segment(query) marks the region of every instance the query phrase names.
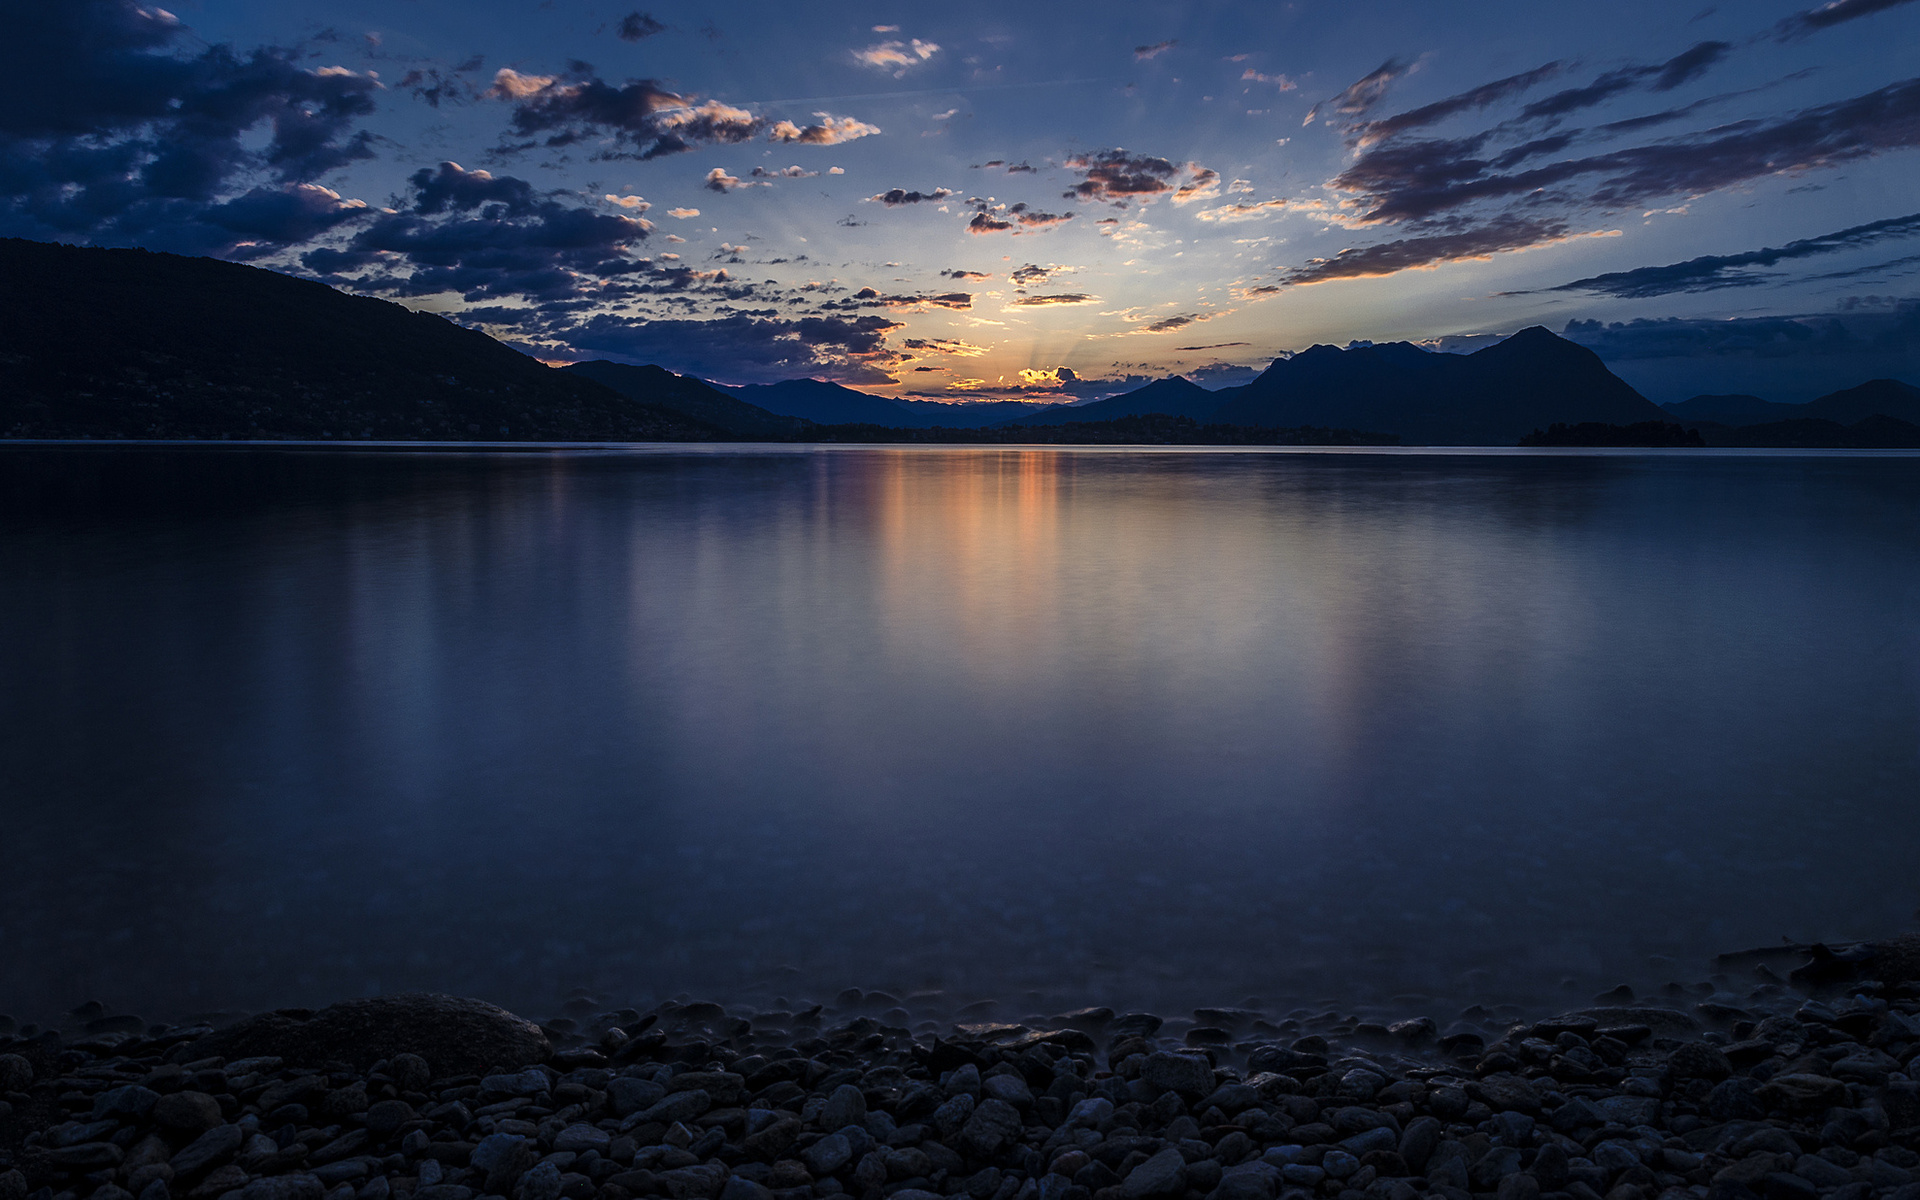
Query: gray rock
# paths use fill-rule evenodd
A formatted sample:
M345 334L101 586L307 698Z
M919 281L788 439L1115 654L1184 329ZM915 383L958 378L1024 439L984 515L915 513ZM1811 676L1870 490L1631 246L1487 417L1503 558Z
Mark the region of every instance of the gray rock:
M845 1136L834 1132L822 1138L802 1153L802 1160L816 1177L824 1177L834 1174L850 1162L853 1155L852 1148Z
M1034 1099L1030 1089L1024 1079L1014 1074L998 1074L983 1079L983 1095L1022 1109L1030 1107Z
M1651 1098L1623 1095L1604 1098L1595 1105L1610 1121L1630 1127L1645 1124L1651 1124L1658 1120L1661 1101Z
M982 1086L982 1079L977 1066L969 1063L954 1070L947 1076L945 1086L950 1096L965 1094L978 1100Z
M117 1166L123 1161L124 1153L121 1148L109 1142L85 1142L51 1150L47 1155L47 1161L65 1170L80 1172L88 1172Z
M1342 1074L1339 1084L1339 1093L1344 1096L1365 1100L1372 1100L1385 1085L1385 1079L1373 1071L1357 1068Z
M1526 1173L1515 1173L1501 1179L1497 1188L1497 1200L1539 1200L1541 1188L1537 1180Z
M354 1158L327 1164L316 1169L312 1173L324 1186L330 1189L346 1183L357 1183L365 1179L370 1173L370 1168L366 1159Z
M973 1095L963 1092L941 1104L932 1115L933 1122L943 1135L950 1135L960 1129L971 1116L975 1106Z
M525 1172L518 1184L514 1193L515 1200L559 1200L562 1184L559 1169L551 1163L542 1162Z
M537 1148L527 1137L505 1133L495 1133L482 1138L470 1156L470 1166L484 1173L484 1189L488 1195L509 1196L520 1179L539 1159Z
M636 1124L658 1122L664 1124L690 1121L702 1115L712 1108L712 1100L708 1093L703 1090L696 1089L670 1094L647 1110L629 1117L626 1121Z
M366 1129L373 1137L384 1140L396 1133L402 1125L415 1119L417 1115L412 1106L404 1101L395 1099L381 1101L371 1105L365 1115Z
M610 1144L611 1136L607 1131L586 1123L576 1123L563 1129L553 1139L553 1149L558 1152L584 1153L594 1151L605 1154Z
M160 1097L159 1093L140 1085L126 1085L101 1092L96 1096L92 1112L93 1119L97 1120L108 1117L122 1117L145 1118L152 1112Z
M218 1127L224 1120L222 1108L214 1097L201 1091L184 1090L158 1097L151 1110L152 1119L161 1127L181 1133L198 1133Z
M623 1118L635 1112L644 1110L659 1102L667 1094L664 1086L652 1080L628 1077L620 1077L612 1080L606 1089L610 1103L616 1115Z
M1341 1148L1357 1158L1376 1150L1397 1151L1401 1138L1392 1129L1385 1127L1376 1127L1343 1140L1340 1144Z
M1544 1191L1562 1191L1570 1178L1568 1156L1564 1148L1557 1143L1549 1143L1538 1151L1529 1170Z
M842 1084L829 1095L825 1106L822 1110L820 1122L822 1127L828 1129L839 1129L849 1125L863 1125L868 1112L864 1094L861 1089L851 1084Z
M1211 1066L1204 1057L1162 1051L1149 1054L1143 1063L1140 1076L1147 1084L1161 1091L1171 1091L1195 1099L1211 1093L1215 1085Z
M322 1200L326 1189L317 1178L310 1174L301 1173L256 1179L246 1185L241 1193L240 1200Z
M1469 1168L1468 1176L1476 1192L1496 1190L1501 1180L1521 1170L1521 1155L1517 1148L1500 1146L1491 1149Z
M0 1055L0 1092L25 1092L36 1077L30 1061L21 1055L13 1054Z
M172 1195L167 1181L155 1178L144 1185L137 1196L137 1200L172 1200Z
M1360 1170L1360 1165L1358 1159L1342 1150L1331 1150L1321 1159L1320 1168L1332 1179L1347 1179Z
M1403 1159L1416 1174L1422 1171L1444 1134L1444 1125L1434 1117L1420 1117L1408 1123L1398 1148Z
M999 1099L988 1099L981 1103L967 1121L959 1134L961 1145L978 1158L988 1158L998 1153L1002 1146L1019 1138L1022 1130L1022 1123L1019 1113L1011 1104Z
M1793 1171L1821 1190L1832 1190L1852 1182L1854 1178L1848 1171L1816 1155L1805 1155L1800 1157Z
M432 1066L419 1054L408 1052L393 1056L388 1072L401 1090L419 1092L425 1090L432 1078Z
M733 1175L728 1178L721 1191L719 1200L772 1200L772 1192L761 1184Z
M535 1097L550 1091L551 1083L546 1073L537 1069L530 1068L516 1073L491 1074L483 1078L481 1084L482 1094L490 1098Z
M540 1027L493 1005L476 1000L426 993L410 993L340 1002L319 1011L289 1010L262 1014L198 1040L188 1053L194 1058L276 1056L293 1066L317 1067L334 1060L365 1069L378 1060L408 1054L417 1056L437 1075L477 1074L502 1067L514 1068L546 1061L553 1049Z
M443 1184L419 1188L414 1194L415 1200L472 1200L473 1194L472 1189L463 1185L441 1183Z
M0 1200L24 1200L28 1192L26 1179L23 1173L16 1169L11 1169L0 1173ZM0 1071L5 1070L5 1064L0 1062ZM30 1083L31 1073L29 1069L27 1078ZM20 1056L5 1056L13 1059Z
M1184 1158L1178 1149L1169 1148L1159 1152L1137 1166L1126 1176L1121 1185L1123 1193L1130 1200L1153 1200L1157 1198L1178 1196L1186 1190L1186 1166Z

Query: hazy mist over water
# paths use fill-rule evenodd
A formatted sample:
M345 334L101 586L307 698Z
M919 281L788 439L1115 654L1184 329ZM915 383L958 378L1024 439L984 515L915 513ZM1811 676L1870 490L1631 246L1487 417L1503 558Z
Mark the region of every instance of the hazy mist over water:
M830 995L846 985L1002 998L1016 1009L1338 999L1399 1012L1499 999L1551 1008L1614 984L1704 979L1706 954L1792 938L1875 936L1912 926L1920 878L1920 457L915 449L717 450L537 453L9 449L0 460L0 1011L42 1017L91 997L157 1018L420 988L472 994L544 1016L575 986L627 1003L688 990L721 1000Z

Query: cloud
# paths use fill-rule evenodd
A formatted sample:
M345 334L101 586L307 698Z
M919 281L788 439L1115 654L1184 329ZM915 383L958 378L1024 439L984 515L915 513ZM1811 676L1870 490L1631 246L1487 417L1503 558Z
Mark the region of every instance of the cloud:
M1664 266L1652 266L1594 276L1550 289L1556 291L1582 291L1629 299L1643 299L1664 295L1760 285L1778 278L1752 269L1775 266L1782 262L1866 247L1882 241L1920 235L1920 213L1900 217L1890 218L1807 239L1796 240L1778 248L1767 248L1730 255L1706 256Z
M680 219L686 219L701 216L701 210L689 207L677 207L667 210L667 215Z
M1562 91L1525 107L1521 113L1521 118L1555 120L1572 112L1597 105L1621 93L1642 88L1656 92L1669 91L1697 78L1725 57L1733 47L1727 42L1703 41L1661 64L1632 66L1604 74L1585 87Z
M941 276L960 280L973 281L987 280L993 277L991 273L966 270L952 269L939 272Z
M712 319L640 319L601 313L575 325L554 330L549 336L582 356L602 355L663 366L675 371L730 384L769 382L801 377L825 378L851 384L895 382L888 371L905 357L887 346L888 335L902 324L879 315L786 317L735 314Z
M986 353L988 348L953 339L930 338L920 339L906 339L902 344L907 349L959 357L980 357Z
M42 239L145 246L191 253L255 256L280 241L276 232L309 228L314 218L351 220L320 194L301 190L336 169L373 156L374 135L355 126L374 112L378 81L340 67L307 68L305 47L240 49L201 42L172 14L121 0L64 0L18 7L7 20L8 71L0 74L0 232ZM290 223L278 227L264 217L269 208L287 215Z
M1154 334L1178 331L1194 323L1200 319L1196 314L1185 314L1167 317L1147 325L1140 331Z
M1566 241L1570 236L1566 221L1503 216L1476 228L1404 238L1363 248L1343 249L1331 258L1317 259L1287 272L1282 281L1289 285L1308 285L1339 280L1387 276L1408 270L1432 269L1453 262L1488 259L1496 252L1519 250Z
M751 173L754 178L810 178L817 177L820 172L808 171L797 165L791 165L785 168L768 169L757 165Z
M1143 45L1135 48L1134 53L1136 60L1143 61L1150 60L1178 45L1178 39L1172 39L1149 45Z
M1573 320L1566 325L1565 336L1596 351L1609 362L1660 359L1746 358L1764 361L1812 357L1845 359L1871 353L1920 352L1920 300L1904 299L1879 312L1863 312L1843 317L1823 314L1731 319L1666 318L1607 323L1596 320Z
M1250 67L1245 69L1240 77L1242 81L1252 81L1276 85L1281 92L1297 90L1297 83L1284 74L1269 75L1264 74Z
M445 161L436 168L419 170L410 178L411 203L404 209L373 215L343 247L323 246L307 251L300 260L310 270L355 290L411 296L456 292L469 301L518 297L552 301L594 290L605 280L643 268L626 253L648 236L652 224L637 216L598 212L539 194L524 180L467 169Z
M1229 223L1257 219L1298 206L1287 198L1255 202L1240 202L1200 211L1194 214L1198 220Z
M1775 36L1782 41L1796 40L1822 30L1853 20L1904 5L1911 0L1833 0L1827 3L1785 19L1775 27Z
M881 128L849 117L837 118L823 112L814 114L820 119L819 123L802 127L788 120L779 121L769 130L769 141L807 145L835 145L881 133Z
M1561 202L1612 208L1636 206L1667 195L1700 195L1768 176L1824 168L1920 144L1920 79L1908 79L1847 100L1814 107L1777 119L1744 121L1694 135L1504 174L1503 162L1515 165L1515 152L1493 160L1479 156L1486 137L1387 145L1366 154L1330 184L1354 197L1348 205L1361 223L1426 220L1473 202L1535 195L1593 175L1599 178L1581 193L1562 193Z
M1053 275L1060 272L1064 268L1051 264L1045 266L1029 263L1014 270L1010 275L1010 280L1018 287L1042 285L1049 281Z
M1176 203L1186 203L1213 193L1218 187L1219 177L1216 172L1192 162L1180 166L1165 158L1135 154L1122 147L1068 158L1064 165L1082 175L1082 181L1063 194L1064 198L1085 201L1103 201L1123 207L1134 200L1146 203L1161 195L1172 193Z
M647 13L635 11L622 18L616 29L616 34L622 41L637 42L666 31L668 27Z
M1406 112L1361 125L1355 130L1356 143L1367 146L1414 129L1433 125L1460 113L1482 109L1522 93L1561 72L1562 63L1555 61L1529 71L1507 77Z
M1011 205L995 204L976 198L968 202L975 212L967 226L968 233L976 235L1010 232L1016 236L1061 225L1073 219L1073 214L1055 214L1034 209L1024 202Z
M868 197L866 202L883 204L887 207L892 207L944 200L954 194L951 189L937 188L925 193L915 190L910 191L898 188L893 189Z
M570 146L592 139L609 141L622 149L602 149L595 158L637 157L644 160L689 150L697 145L735 144L752 139L765 123L747 110L712 100L697 103L649 79L633 80L618 88L592 75L587 64L577 64L583 77L565 81L561 77L523 75L507 67L499 70L487 95L516 103L510 123L513 133L528 139L544 134L541 144L551 148Z
M1098 297L1079 293L1054 294L1027 296L1010 302L1013 306L1030 307L1038 307L1086 304L1098 302Z
M1411 64L1399 59L1390 59L1334 97L1313 106L1304 119L1303 126L1310 125L1324 111L1350 117L1359 117L1383 100L1393 81L1408 72Z
M901 310L924 311L930 308L941 308L961 310L972 308L972 297L971 293L960 292L908 295L883 295L870 287L860 289L851 298L851 303L860 306L875 306Z
M925 62L941 49L939 45L916 38L904 43L897 40L889 40L864 49L850 51L856 61L867 66L890 71L897 77L904 75L906 71Z
M707 173L702 186L707 190L723 194L743 188L754 187L766 187L771 185L765 181L749 182L728 174L724 168L714 167Z

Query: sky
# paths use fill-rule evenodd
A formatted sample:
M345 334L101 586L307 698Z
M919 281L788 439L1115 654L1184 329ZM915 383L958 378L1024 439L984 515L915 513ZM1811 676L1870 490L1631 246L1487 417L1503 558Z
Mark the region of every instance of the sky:
M1212 388L1245 382L1277 357L1319 344L1404 340L1465 352L1536 323L1584 343L1656 402L1730 391L1795 402L1879 376L1920 383L1920 9L1912 0L1566 4L1365 0L938 6L867 3L654 5L563 0L200 0L164 8L119 0L16 6L0 58L0 235L227 257L446 314L552 362L611 357L737 385L815 376L889 396L943 400L1096 398L1176 372Z

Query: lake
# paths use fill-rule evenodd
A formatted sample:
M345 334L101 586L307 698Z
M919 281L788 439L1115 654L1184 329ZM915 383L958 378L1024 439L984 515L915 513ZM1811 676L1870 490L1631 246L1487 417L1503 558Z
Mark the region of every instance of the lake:
M430 987L547 1015L577 988L626 1004L684 992L721 1000L828 999L849 984L1041 1012L1077 1005L1340 1004L1389 1015L1496 1002L1550 1008L1624 982L1642 991L1707 977L1709 954L1791 939L1875 936L1913 927L1920 883L1920 458L1900 455L675 447L487 451L13 446L0 458L0 1010L40 1021L90 997L158 1019Z

